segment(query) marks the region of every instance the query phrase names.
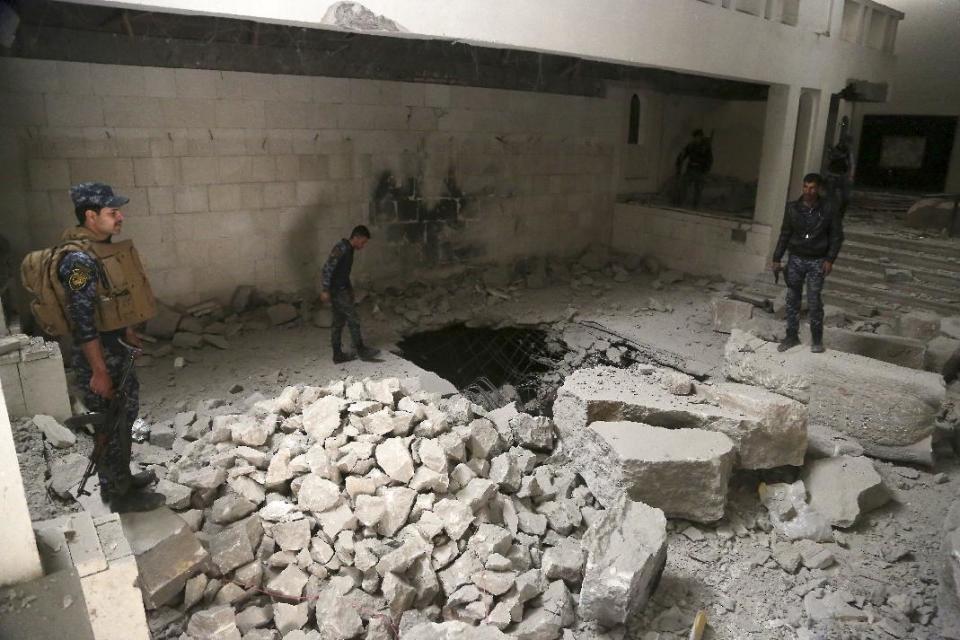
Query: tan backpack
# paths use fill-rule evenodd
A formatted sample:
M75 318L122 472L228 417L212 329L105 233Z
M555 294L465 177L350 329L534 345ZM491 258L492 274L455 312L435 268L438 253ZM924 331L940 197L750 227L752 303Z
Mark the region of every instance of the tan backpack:
M67 317L67 296L58 275L59 262L66 253L86 249L86 243L75 241L68 241L52 247L27 253L21 264L21 282L31 296L31 311L37 323L46 334L56 337L69 335L70 327Z

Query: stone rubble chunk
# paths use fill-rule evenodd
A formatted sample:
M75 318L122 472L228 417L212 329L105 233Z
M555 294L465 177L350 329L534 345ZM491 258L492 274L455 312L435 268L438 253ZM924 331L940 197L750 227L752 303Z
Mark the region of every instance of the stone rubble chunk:
M155 488L157 492L165 496L165 505L175 510L189 508L192 494L192 489L183 485L164 479L160 479Z
M339 485L316 474L311 474L304 477L297 496L297 505L302 509L318 513L324 512L338 504L341 498Z
M252 416L243 415L236 416L229 426L232 441L238 444L253 447L261 446L265 444L267 440L275 431L275 422L268 420L261 420ZM213 425L217 424L216 418Z
M268 490L278 490L282 488L294 477L294 473L290 467L291 451L285 448L280 448L273 456L270 461L266 474L265 484Z
M298 551L308 547L311 537L311 530L310 523L304 519L289 521L275 524L271 529L271 535L278 546L284 551Z
M438 573L444 593L449 595L462 586L472 582L472 576L483 570L482 564L473 550L469 548L461 554L445 569Z
M417 492L406 487L384 487L378 490L378 495L384 499L385 512L377 525L377 531L381 536L393 537L406 523L409 515L417 496Z
M500 490L505 493L516 493L521 487L522 476L520 467L516 458L510 451L499 455L492 459L489 475L489 479L497 484Z
M187 627L187 634L194 638L202 638L210 640L241 640L241 635L236 623L236 618L234 610L231 606L217 606L198 611L193 614Z
M434 513L442 520L444 529L449 537L454 540L459 540L466 532L475 519L474 512L469 505L458 499L450 499L449 498L438 501L434 508Z
M236 615L236 623L240 631L244 634L253 629L265 627L273 620L273 611L271 606L249 606Z
M386 511L385 501L382 497L364 494L356 496L354 512L359 522L367 527L375 527L385 515Z
M420 443L418 453L422 464L433 471L446 474L448 471L448 463L446 453L438 440L433 438L424 438Z
M308 578L298 566L294 565L288 565L282 572L267 583L267 588L271 591L281 596L289 599L298 598L302 595L304 586L307 584Z
M337 396L327 395L318 399L305 408L303 412L303 427L306 433L316 442L322 442L340 428L341 422L341 415L348 405L347 401Z
M495 627L483 624L476 626L460 621L447 621L442 623L425 623L414 626L405 631L402 635L403 640L511 640L512 636L507 635Z
M569 591L562 581L558 580L550 584L542 596L543 604L539 607L531 608L524 616L522 620L510 634L518 640L552 640L560 637L563 628L572 625L575 619L573 600Z
M178 483L195 489L204 490L216 490L226 482L227 474L225 469L210 466L199 469L184 471L179 474Z
M497 486L490 479L476 477L470 480L465 487L458 492L456 498L460 501L468 505L473 512L475 513L489 502L497 492Z
M449 476L445 473L439 473L422 465L417 470L408 484L410 488L418 492L429 491L440 493L446 493L449 488Z
M355 529L357 524L357 519L348 504L342 502L337 506L324 512L317 514L317 519L323 532L330 538L334 538L342 531Z
M414 475L414 464L406 443L402 438L396 437L387 439L376 447L375 457L378 465L393 479L402 483L408 483Z
M579 600L578 613L583 620L594 620L605 626L624 624L631 614L645 605L664 568L666 560L666 518L661 510L629 500L625 494L609 508L597 522L588 529L582 540L587 556Z
M51 416L41 414L33 416L32 421L43 434L46 439L53 447L61 449L72 447L76 442L76 435L69 429L59 423L56 419Z
M288 637L297 630L301 629L307 624L309 617L309 602L303 602L296 605L276 601L273 605L273 621L276 628L284 637Z
M516 440L521 446L538 451L549 451L553 449L554 432L555 428L552 420L542 416L535 417L525 413L521 413L509 420L509 426Z
M227 494L215 500L211 509L209 517L212 521L218 524L229 524L241 519L251 514L257 509L257 505L243 497L233 494Z
M381 588L392 612L397 615L411 608L414 604L416 600L416 588L402 577L394 573L388 572L384 577L382 583Z
M890 500L891 495L870 459L865 457L840 456L812 461L803 469L802 478L809 494L809 503L811 507L825 516L833 526L845 528L854 525L863 514L881 506Z
M414 539L409 539L398 548L382 556L379 561L376 567L378 572L381 576L385 576L389 572L402 574L408 570L419 558L432 553L432 547Z
M543 554L541 561L541 568L544 574L548 579L555 580L561 579L571 584L578 584L582 578L583 565L586 559L584 550L579 541L571 539L563 539L558 545L548 548Z
M479 418L472 421L468 426L469 439L468 442L471 452L475 458L488 459L493 454L497 453L501 446L500 436L492 422L484 418Z

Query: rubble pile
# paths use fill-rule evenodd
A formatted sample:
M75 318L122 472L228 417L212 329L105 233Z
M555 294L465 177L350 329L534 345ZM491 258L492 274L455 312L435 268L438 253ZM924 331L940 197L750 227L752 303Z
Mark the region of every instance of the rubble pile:
M576 624L622 624L633 610L643 605L655 585L666 560L666 519L660 510L624 499L604 510L576 474L551 460L556 431L551 420L518 412L512 405L489 413L460 396L447 399L419 390L416 380L341 380L324 387L289 386L276 398L257 401L246 414L229 414L212 402L177 416L171 446L180 458L157 471L163 476L157 488L189 524L210 555L205 570L186 579L183 591L146 594L157 618L166 619L179 601L190 618L168 627L167 637L203 639L325 638L392 638L419 625L444 621L486 626L489 634L502 630L521 640L550 640ZM163 585L176 584L172 576L164 576Z

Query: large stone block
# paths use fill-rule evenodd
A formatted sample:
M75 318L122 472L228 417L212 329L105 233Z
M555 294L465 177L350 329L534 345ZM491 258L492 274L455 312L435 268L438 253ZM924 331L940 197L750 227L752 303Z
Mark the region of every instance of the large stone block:
M890 494L869 458L863 457L840 456L812 461L804 469L802 478L809 494L809 503L811 507L825 516L833 526L849 527L856 523L862 514L881 506L890 500Z
M45 414L62 421L72 416L62 358L58 343L52 342L45 345L49 353L48 357L19 363L20 382L22 386L25 408L29 415Z
M121 516L124 533L136 558L140 576L140 584L146 608L155 609L174 600L181 592L189 578L203 569L209 557L186 522L168 508L162 507L152 511L140 513L128 513Z
M621 486L632 499L663 510L666 515L701 522L710 522L720 519L724 514L729 479L736 453L733 442L723 434L697 429L669 429L630 422L594 422L587 427L599 440L594 447L581 449L577 454L584 456L602 451L596 463L607 467L609 479L617 484L604 492L610 495Z
M659 427L701 429L723 433L732 440L737 450L736 467L753 469L802 464L806 448L806 409L801 403L759 388L729 384L709 386L697 385L694 393L686 396L673 395L668 388L666 372L625 370L606 366L577 371L568 377L559 391L554 407L554 420L566 450L573 452L590 445L581 441L589 435L584 431L590 423L598 421L630 421ZM607 474L604 465L591 470L586 459L572 455L573 464L578 466L589 484Z
M938 336L929 341L923 369L942 375L946 381L952 381L960 372L960 340L943 336Z
M832 351L816 355L802 348L779 354L775 345L735 330L725 346L725 373L729 379L760 386L807 404L810 422L824 424L853 437L866 447L869 443L885 446L906 446L921 441L932 433L935 421L945 397L945 385L941 376L927 372L901 367L860 356Z
M588 553L579 600L578 614L581 619L596 621L605 626L623 625L632 614L643 607L658 583L666 562L667 553L666 519L662 511L639 502L632 501L623 493L620 499L589 527L581 542Z
M923 369L925 353L927 349L923 341L912 338L863 332L856 332L843 329L827 328L825 332L825 346L829 349L863 356L900 366L917 369Z
M939 334L941 319L937 314L926 311L911 311L900 316L899 321L899 329L901 336L923 340L927 340L934 337Z

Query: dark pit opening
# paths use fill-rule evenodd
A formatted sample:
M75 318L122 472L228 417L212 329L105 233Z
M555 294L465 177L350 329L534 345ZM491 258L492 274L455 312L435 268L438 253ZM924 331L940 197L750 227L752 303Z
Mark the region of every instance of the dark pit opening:
M397 343L402 356L422 368L433 372L449 381L474 402L490 410L516 400L529 413L549 413L548 399L543 397L543 377L554 371L567 349L544 330L533 328L511 327L496 329L459 325L413 334Z

